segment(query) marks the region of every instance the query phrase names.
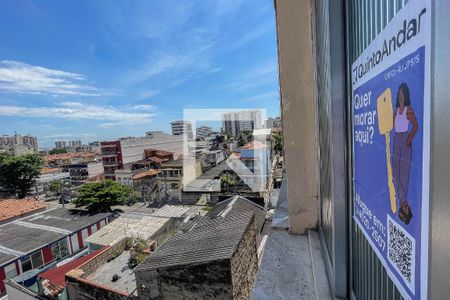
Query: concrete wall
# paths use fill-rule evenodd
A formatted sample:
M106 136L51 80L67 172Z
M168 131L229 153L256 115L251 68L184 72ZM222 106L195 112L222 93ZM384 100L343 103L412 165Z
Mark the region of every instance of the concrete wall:
M275 0L279 61L279 73L283 128L284 151L286 170L288 181L288 205L290 228L290 233L303 234L307 229L317 226L318 216L317 147L316 110L313 55L312 32L312 4L310 0L295 1Z
M258 267L258 260L256 240L256 229L254 217L249 229L247 230L239 244L231 260L231 268L233 291L233 299L238 300L245 300L250 298Z
M200 264L170 268L162 268L157 271L152 271L136 272L136 281L139 295L139 299L170 299L172 300L183 299L187 300L192 299L232 299L233 295L232 290L232 281L230 271L230 260L222 260L204 264Z

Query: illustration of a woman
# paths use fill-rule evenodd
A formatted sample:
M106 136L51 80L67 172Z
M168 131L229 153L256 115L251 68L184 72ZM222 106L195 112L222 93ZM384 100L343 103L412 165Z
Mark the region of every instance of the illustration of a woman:
M410 170L412 155L412 141L418 130L418 123L412 107L411 106L410 92L406 83L402 83L399 87L396 99L396 108L394 112L394 144L392 160L392 165L394 181L396 188L397 197L400 202L400 206L398 214L400 219L406 224L408 225L413 215L408 202L408 191ZM410 132L409 130L410 124L412 124Z

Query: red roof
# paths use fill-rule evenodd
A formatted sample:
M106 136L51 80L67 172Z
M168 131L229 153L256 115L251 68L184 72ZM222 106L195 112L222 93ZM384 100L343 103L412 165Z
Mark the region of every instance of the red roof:
M73 261L67 263L59 267L54 268L42 273L38 275L39 278L48 280L59 287L64 288L66 284L65 279L65 274L69 272L74 269L76 269L92 258L99 254L105 247L100 249L92 252L88 254Z
M0 223L16 218L28 215L31 213L37 212L45 209L47 206L45 203L40 201L36 198L32 197L20 199L0 199Z

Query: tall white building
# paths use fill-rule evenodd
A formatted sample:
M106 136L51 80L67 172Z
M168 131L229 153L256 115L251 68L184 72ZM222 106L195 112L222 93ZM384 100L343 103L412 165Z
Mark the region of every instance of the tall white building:
M261 110L246 110L242 111L222 113L222 128L226 134L233 137L237 137L240 133L244 131L253 132L253 130L263 128L264 123L262 119L262 115Z
M59 149L71 147L77 147L81 146L82 143L81 140L74 140L72 141L57 141L55 142L55 146L58 150Z
M30 135L22 135L17 134L9 136L7 135L0 136L0 152L4 152L8 154L17 156L18 155L37 152L38 150L38 145L37 138Z

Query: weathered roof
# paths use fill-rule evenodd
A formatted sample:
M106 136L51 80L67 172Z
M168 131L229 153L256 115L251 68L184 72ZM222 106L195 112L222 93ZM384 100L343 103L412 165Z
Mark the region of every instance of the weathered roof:
M59 208L36 213L30 216L14 220L0 226L0 265L44 247L65 237L90 225L94 224L110 215L109 213L103 213L94 215L90 215L85 212L66 210Z
M18 224L14 221L0 226L0 252L18 257L45 246L66 236L67 235L61 232L47 230L30 226L25 226Z
M78 268L86 262L100 253L103 249L103 248L96 251L90 253L77 259L67 263L63 265L49 270L38 275L39 278L48 280L62 289L66 286L65 278L65 274L74 269Z
M163 207L157 210L150 215L153 216L158 217L173 218L180 218L186 215L190 208L189 206L177 205L164 205Z
M47 206L44 202L39 201L38 199L33 197L21 199L0 199L0 223L7 222L9 220L27 215L28 214L42 210Z
M153 169L138 173L132 176L132 179L136 180L139 179L143 178L157 175L160 172L157 170L156 170Z
M166 168L175 167L183 167L184 161L183 159L176 159L178 160L174 160L163 162L162 161L161 168L168 167Z
M271 128L266 128L268 129L254 129L252 134L253 136L270 135L272 131L272 129Z
M135 272L151 270L166 267L180 266L193 264L204 263L217 260L230 259L236 250L239 243L248 227L251 223L254 215L250 212L244 212L231 215L224 218L220 217L211 219L205 218L194 226L190 231L173 236L168 240L154 252L150 254L146 260L135 268Z
M255 224L258 232L260 232L264 225L267 212L267 210L263 207L242 196L237 195L230 198L220 202L214 206L210 212L206 216L210 218L214 218L219 216L224 217L228 215L239 213L245 211L250 211L254 213L255 217Z
M112 215L111 213L98 213L94 214L86 211L81 210L58 208L52 208L40 213L34 214L25 218L21 219L21 221L34 224L35 225L50 226L58 228L72 232L78 231L102 220Z
M121 216L96 232L87 238L86 242L98 245L109 246L113 245L127 237L138 237L147 240L149 239L161 229L169 220L168 218L153 217L148 215L126 214L122 214Z

